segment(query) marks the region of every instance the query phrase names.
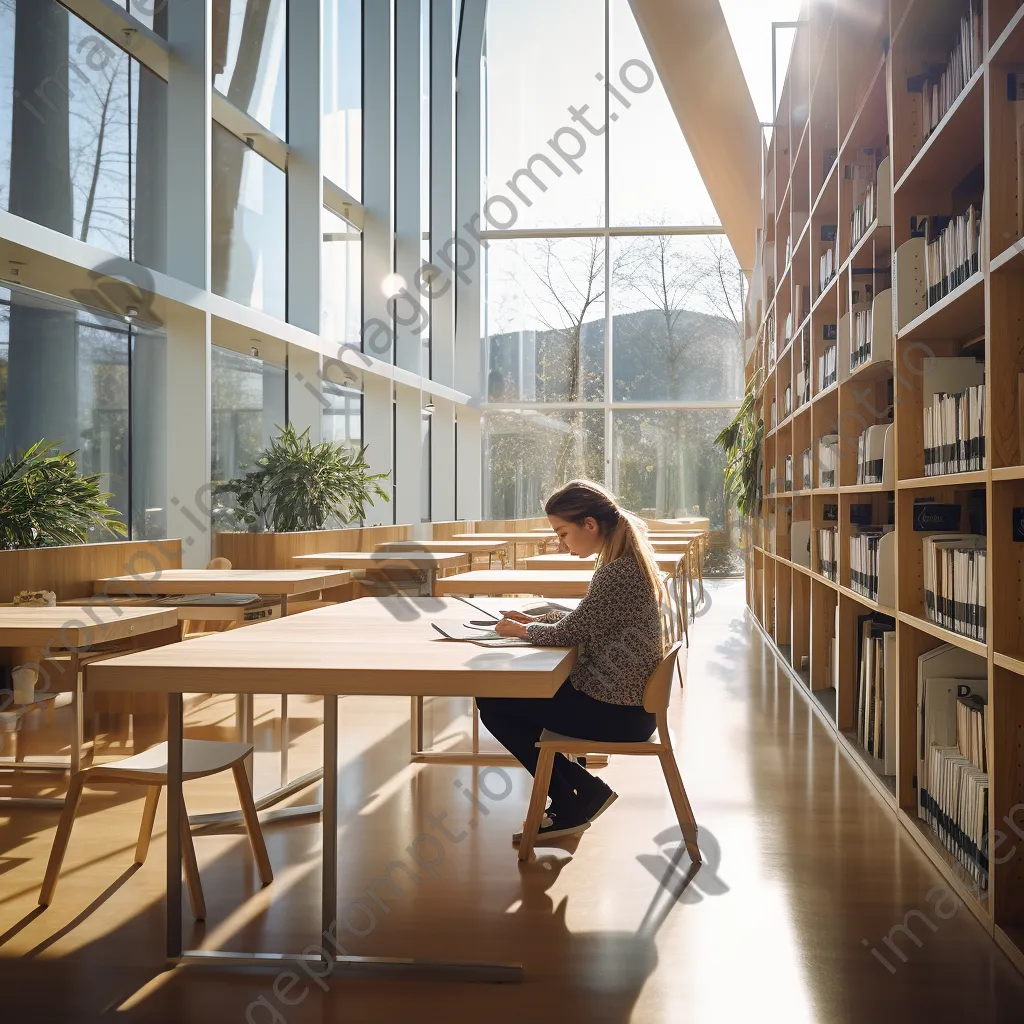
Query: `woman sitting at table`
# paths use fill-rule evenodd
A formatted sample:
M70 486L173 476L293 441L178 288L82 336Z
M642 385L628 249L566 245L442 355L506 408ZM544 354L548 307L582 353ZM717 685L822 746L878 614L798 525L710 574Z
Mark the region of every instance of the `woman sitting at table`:
M655 717L642 706L645 684L663 656L660 604L661 578L642 521L620 507L603 487L587 481L572 481L551 495L543 507L555 533L572 554L581 557L599 555L588 592L573 612L551 612L539 618L508 610L495 628L501 635L524 638L537 645L578 647L578 658L570 676L552 698L478 698L480 716L487 729L534 775L539 754L535 745L544 729L593 741L646 742L656 729ZM553 838L583 832L618 796L583 767L560 754L556 756L549 790L550 804L539 835Z

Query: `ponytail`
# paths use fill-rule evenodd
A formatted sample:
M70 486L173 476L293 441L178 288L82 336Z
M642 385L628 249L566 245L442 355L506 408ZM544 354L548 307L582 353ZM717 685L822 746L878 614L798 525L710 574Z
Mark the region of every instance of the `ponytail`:
M544 512L577 524L591 517L598 523L603 541L597 562L597 566L604 566L628 554L634 556L650 586L655 599L660 601L664 593L661 575L647 536L647 525L638 517L618 505L611 493L596 483L577 479L565 485L549 497L544 506Z

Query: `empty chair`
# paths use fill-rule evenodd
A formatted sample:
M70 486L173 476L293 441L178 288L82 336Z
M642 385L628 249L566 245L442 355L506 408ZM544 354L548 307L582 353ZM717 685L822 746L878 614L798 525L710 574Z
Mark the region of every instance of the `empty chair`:
M642 742L602 742L566 736L544 730L537 744L539 755L529 807L519 848L519 860L527 860L533 849L541 823L556 753L580 756L595 753L658 756L687 850L694 864L700 864L697 828L673 752L667 718L674 675L679 672L681 688L685 671L678 663L683 650L682 641L675 641L645 685L643 707L657 717L657 730L650 740Z
M161 789L167 783L167 745L165 741L129 758L83 769L72 776L50 855L38 901L40 906L49 906L53 898L83 788L88 782L117 782L148 787L135 856L135 864L144 864L150 845ZM253 748L251 744L206 741L185 739L183 743L183 780L192 780L232 770L246 829L262 885L269 885L274 878L244 764ZM188 817L183 805L181 817L182 861L193 915L198 920L205 919L206 909Z

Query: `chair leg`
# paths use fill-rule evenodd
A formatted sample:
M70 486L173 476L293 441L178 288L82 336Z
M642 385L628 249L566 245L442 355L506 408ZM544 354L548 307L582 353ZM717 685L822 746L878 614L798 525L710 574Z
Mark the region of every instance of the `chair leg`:
M135 863L140 865L144 863L147 857L156 817L162 786L154 785L148 787L138 839L135 856Z
M241 809L252 852L256 862L261 883L265 886L273 882L273 872L254 801L250 784L242 763L236 763L232 769Z
M698 829L688 800L672 749L665 749L658 755L687 850L694 864L701 864L701 857L698 845Z
M55 835L38 900L39 906L49 906L52 901L67 848L85 780L86 772L79 772L71 777L62 812Z
M181 834L182 860L191 909L196 920L206 920L206 907L191 830L188 820L187 809L182 801L181 814Z
M550 748L542 748L539 753L529 807L519 847L518 856L520 861L527 860L532 852L541 825L556 752Z

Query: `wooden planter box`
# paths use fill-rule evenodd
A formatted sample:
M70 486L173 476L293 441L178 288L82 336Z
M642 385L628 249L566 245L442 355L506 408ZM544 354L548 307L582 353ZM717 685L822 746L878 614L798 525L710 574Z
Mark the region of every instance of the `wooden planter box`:
M294 556L333 551L373 551L376 545L383 542L411 539L412 528L408 525L388 526L280 533L217 532L214 536L214 552L216 556L227 558L235 569L295 569Z

